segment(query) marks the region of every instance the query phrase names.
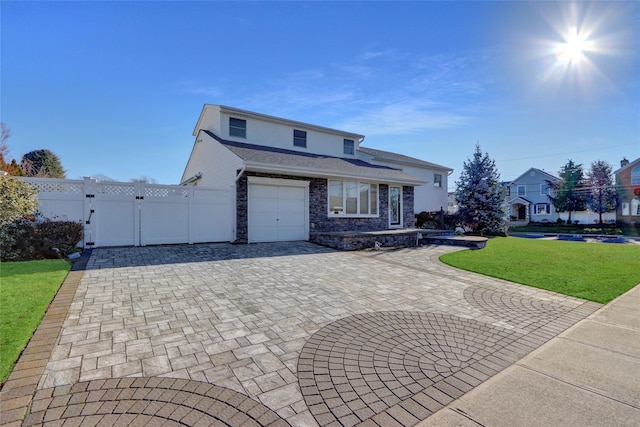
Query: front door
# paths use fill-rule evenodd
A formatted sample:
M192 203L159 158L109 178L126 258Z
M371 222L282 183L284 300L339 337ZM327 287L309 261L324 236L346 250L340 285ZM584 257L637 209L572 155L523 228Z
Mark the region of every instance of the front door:
M394 227L402 227L402 188L395 186L389 186L389 226L393 228Z
M526 220L526 215L527 209L526 205L519 205L518 208L518 219L521 220Z

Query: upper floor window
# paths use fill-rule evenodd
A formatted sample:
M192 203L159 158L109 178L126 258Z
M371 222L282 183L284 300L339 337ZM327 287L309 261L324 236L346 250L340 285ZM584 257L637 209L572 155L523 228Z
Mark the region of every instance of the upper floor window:
M246 138L246 124L247 124L246 120L229 117L229 135L242 138Z
M442 188L442 175L440 174L434 174L434 187Z
M634 185L640 185L640 166L637 166L633 168L631 172L631 184Z
M525 196L526 194L526 186L524 185L518 185L517 188L517 195L520 196Z
M541 195L551 195L551 188L549 184L547 183L542 183L544 184L540 184L540 191Z
M344 149L343 147L344 154L346 154L353 155L354 153L355 147L354 140L346 139L345 138L343 144Z
M296 147L301 147L306 148L307 144L307 131L297 130L293 129L293 145Z

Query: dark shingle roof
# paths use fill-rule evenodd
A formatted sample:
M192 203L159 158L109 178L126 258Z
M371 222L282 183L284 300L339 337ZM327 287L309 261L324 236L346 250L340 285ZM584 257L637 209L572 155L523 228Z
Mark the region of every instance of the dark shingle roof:
M428 162L412 157L396 153L380 150L360 146L358 151L374 156L375 159L382 160L420 167L425 167L435 169L452 170L451 168L444 166Z
M385 166L374 165L360 159L350 158L343 158L258 145L225 140L208 131L202 130L207 134L223 145L246 162L267 165L277 165L285 169L303 169L311 171L321 172L328 176L345 176L404 183L410 183L419 185L425 181L400 170Z

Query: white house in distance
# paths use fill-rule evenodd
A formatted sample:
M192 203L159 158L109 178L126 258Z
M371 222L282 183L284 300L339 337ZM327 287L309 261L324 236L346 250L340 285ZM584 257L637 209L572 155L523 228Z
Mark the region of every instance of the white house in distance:
M311 232L375 231L413 227L415 206L422 210L438 210L447 203L447 177L451 169L398 154L361 147L364 136L357 134L220 105L205 104L193 132L196 139L181 180L181 184L214 187L231 187L235 193L236 218L234 234L236 242L255 242L309 240ZM415 190L425 185L430 189L421 194Z

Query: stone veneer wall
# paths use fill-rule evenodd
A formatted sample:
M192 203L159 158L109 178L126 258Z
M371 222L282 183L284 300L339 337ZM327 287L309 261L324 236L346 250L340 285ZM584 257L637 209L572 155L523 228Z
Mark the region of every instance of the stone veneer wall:
M236 186L236 243L248 243L248 176L255 176L271 178L309 181L309 210L310 232L376 231L388 229L388 185L380 183L378 195L380 216L376 218L329 218L328 209L327 179L317 178L310 178L273 174L246 172L238 179ZM413 204L414 200L414 186L403 186L403 219L405 228L412 228L414 224Z
M365 234L336 234L319 232L310 234L310 242L340 250L353 250L370 249L374 248L376 241L382 248L395 247L414 247L417 243L417 236L418 230L413 231L409 230L402 234L377 234L373 235Z

